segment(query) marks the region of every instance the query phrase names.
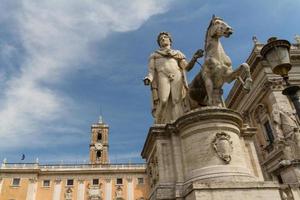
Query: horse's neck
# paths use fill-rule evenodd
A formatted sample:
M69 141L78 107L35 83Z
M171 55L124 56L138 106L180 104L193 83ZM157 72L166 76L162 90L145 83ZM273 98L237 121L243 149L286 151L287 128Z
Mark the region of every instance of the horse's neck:
M224 50L219 38L210 38L207 40L206 53L206 57L214 57L218 59L223 59L227 57L227 56Z

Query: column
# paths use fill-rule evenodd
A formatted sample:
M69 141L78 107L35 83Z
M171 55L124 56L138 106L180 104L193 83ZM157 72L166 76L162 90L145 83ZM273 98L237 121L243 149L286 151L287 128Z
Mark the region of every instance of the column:
M60 200L61 191L62 189L61 181L62 180L58 179L56 180L55 181L54 190L53 195L53 199L51 200Z
M0 196L2 192L3 181L4 182L3 178L0 178Z
M84 200L84 196L85 190L84 180L80 179L78 181L77 199L78 200Z
M112 184L111 179L106 179L105 188L105 200L112 200Z
M35 200L36 196L37 188L37 179L35 178L30 178L29 181L29 183L27 191L26 200Z
M134 195L133 186L133 182L132 178L128 178L127 181L128 185L127 183L127 200L134 200Z

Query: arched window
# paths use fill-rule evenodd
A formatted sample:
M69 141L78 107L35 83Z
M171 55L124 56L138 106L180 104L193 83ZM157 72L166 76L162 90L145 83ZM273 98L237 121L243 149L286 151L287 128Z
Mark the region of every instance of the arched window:
M96 156L98 158L102 157L101 156L101 151L97 151Z
M97 139L99 141L103 140L102 139L102 133L100 132L98 132Z

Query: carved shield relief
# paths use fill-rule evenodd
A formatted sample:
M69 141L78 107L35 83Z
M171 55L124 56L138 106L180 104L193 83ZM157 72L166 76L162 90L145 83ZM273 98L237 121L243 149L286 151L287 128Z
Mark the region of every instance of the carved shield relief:
M227 164L229 164L231 160L231 156L233 148L232 141L230 140L231 138L229 134L222 132L220 133L216 133L216 135L212 143L214 149L219 157Z

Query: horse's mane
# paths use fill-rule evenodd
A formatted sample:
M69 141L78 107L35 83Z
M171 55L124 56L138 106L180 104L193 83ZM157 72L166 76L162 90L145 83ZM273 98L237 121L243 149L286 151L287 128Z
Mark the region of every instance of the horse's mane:
M223 20L223 19L219 17L215 17L213 14L213 17L210 22L206 32L205 41L205 53L207 49L207 40L210 29L212 26L214 21L217 20Z

